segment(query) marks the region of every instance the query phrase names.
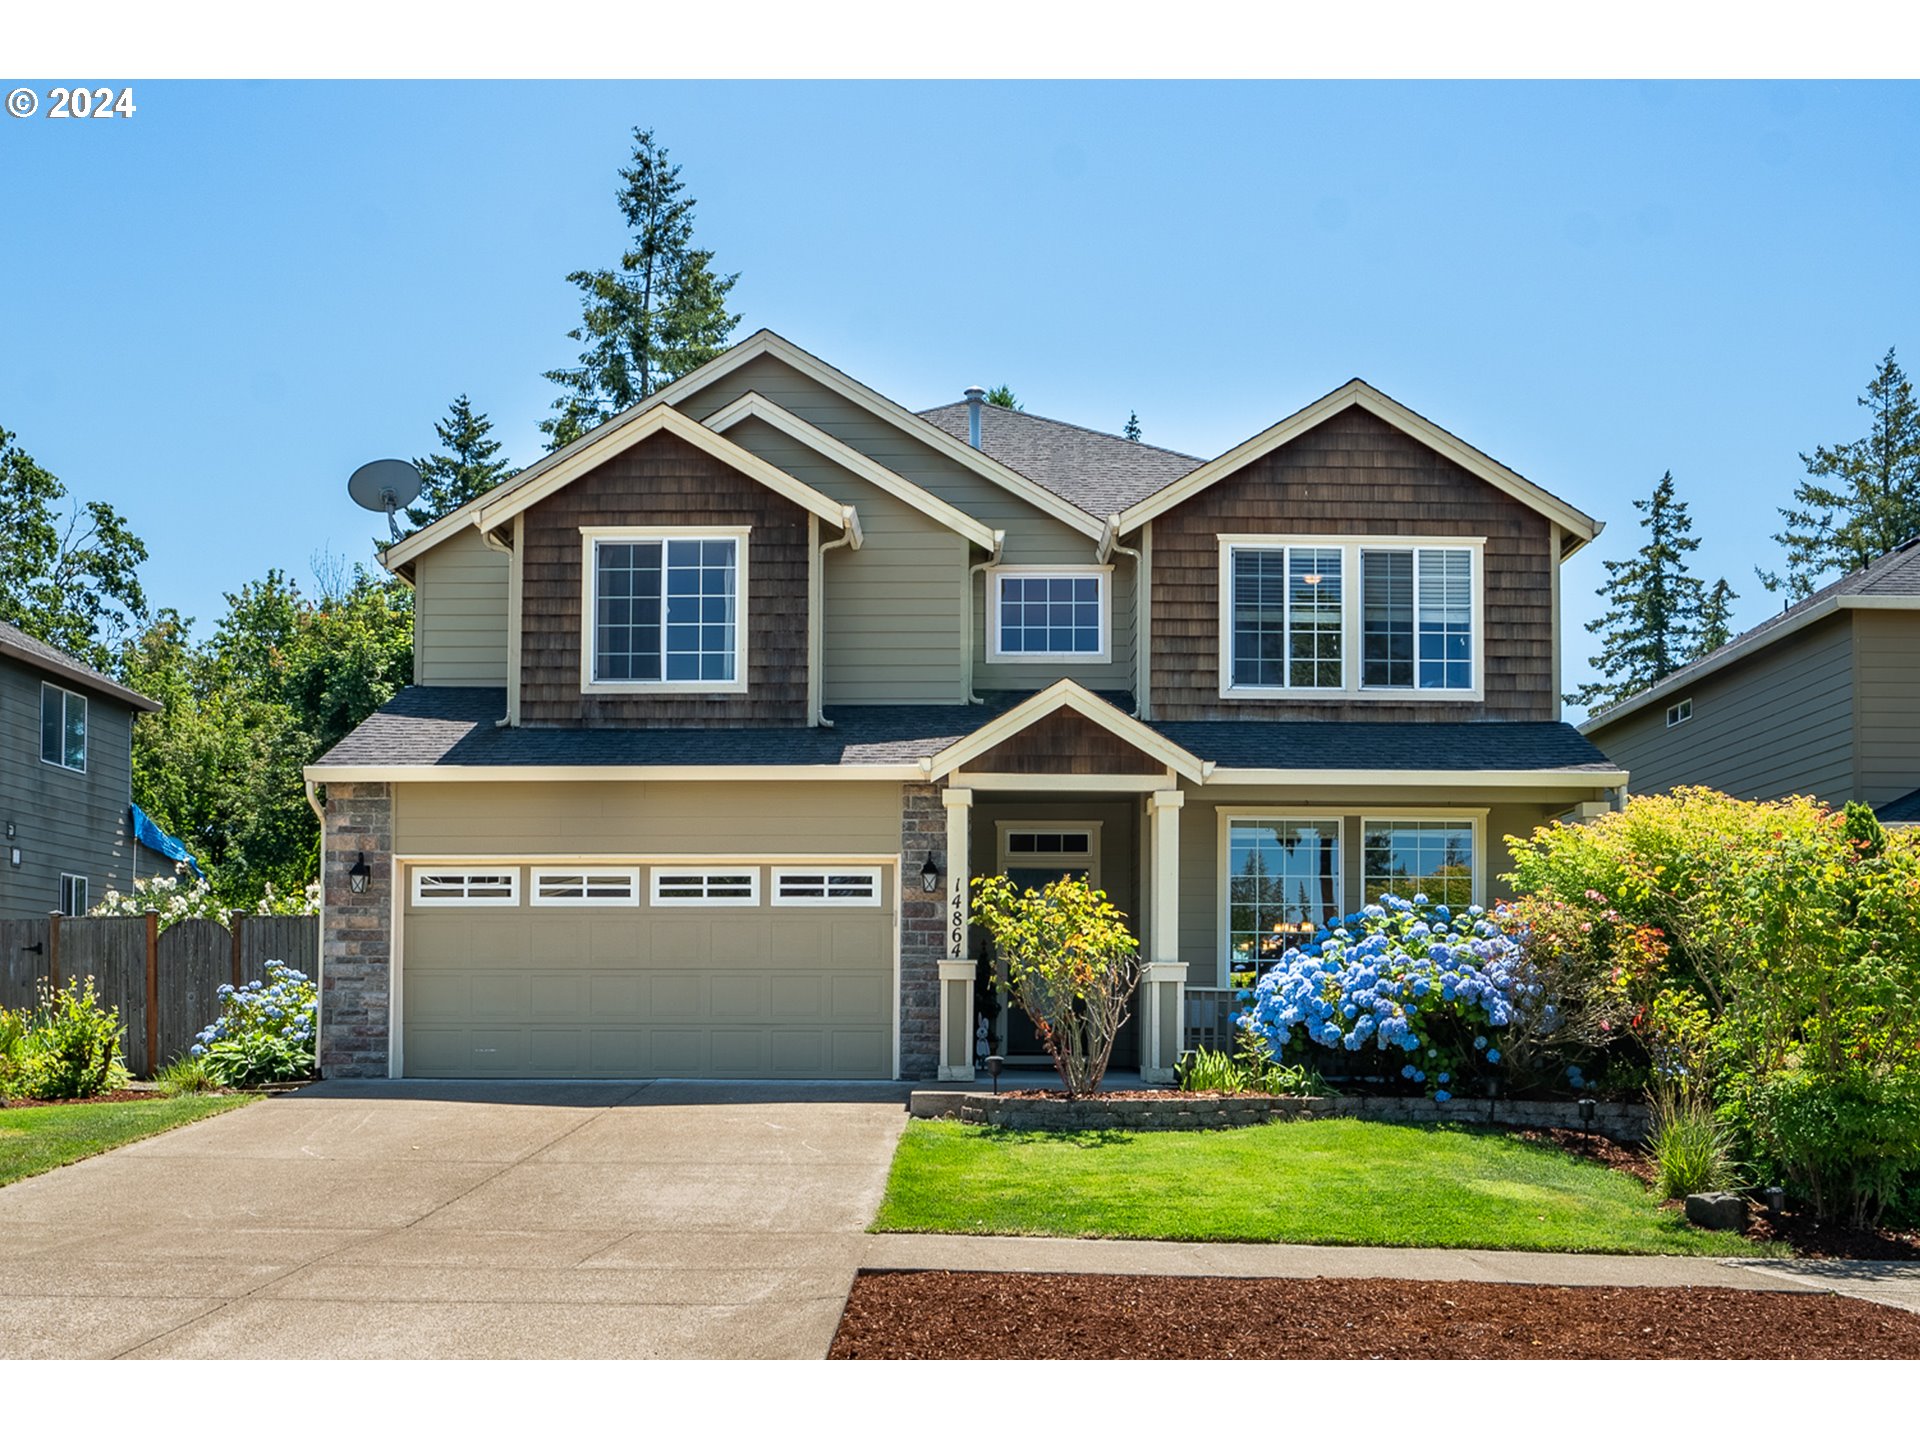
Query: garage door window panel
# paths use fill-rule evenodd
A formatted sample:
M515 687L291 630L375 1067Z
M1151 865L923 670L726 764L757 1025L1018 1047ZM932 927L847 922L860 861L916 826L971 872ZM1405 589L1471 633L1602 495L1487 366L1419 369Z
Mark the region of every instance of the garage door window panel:
M879 867L828 867L775 869L773 877L773 904L777 906L853 907L873 907L881 904L881 883Z
M515 906L519 904L520 870L512 866L467 869L444 868L416 869L412 872L412 901L418 906Z
M640 893L639 871L637 867L599 867L588 869L540 869L533 872L530 890L531 903L536 906L638 906Z
M758 906L760 899L760 870L756 867L727 867L710 869L655 868L651 877L651 900L655 906Z

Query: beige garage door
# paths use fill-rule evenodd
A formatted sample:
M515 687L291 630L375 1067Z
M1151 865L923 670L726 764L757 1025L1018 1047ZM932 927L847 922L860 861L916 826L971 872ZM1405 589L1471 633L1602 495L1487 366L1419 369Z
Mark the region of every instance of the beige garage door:
M887 1078L893 1074L894 903L892 867L797 861L784 865L540 867L478 862L417 868L408 873L401 962L402 1074L417 1077L666 1077Z

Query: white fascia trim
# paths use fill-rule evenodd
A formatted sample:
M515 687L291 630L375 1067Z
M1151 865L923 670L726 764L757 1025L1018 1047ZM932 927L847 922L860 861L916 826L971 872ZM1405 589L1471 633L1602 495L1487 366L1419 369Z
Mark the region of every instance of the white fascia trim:
M1162 775L1038 775L1026 773L973 772L963 769L952 776L952 783L981 791L1044 791L1049 794L1068 793L1099 793L1180 794L1178 777L1170 770Z
M1608 788L1627 784L1628 770L1367 770L1232 768L1214 767L1206 782L1211 785L1328 786L1389 788L1457 786L1468 789L1505 788Z
M996 533L988 526L902 476L752 390L705 418L703 423L713 431L724 432L750 416L768 423L846 470L891 495L983 549L993 551Z
M1062 679L1007 711L934 756L919 763L925 777L939 779L1061 708L1069 708L1195 783L1202 783L1212 767L1139 721L1103 701L1072 679ZM1046 789L1047 776L1033 776L1036 789Z
M1346 384L1128 508L1120 517L1120 529L1127 532L1175 507L1226 476L1350 408L1356 404L1557 523L1582 544L1596 538L1605 526L1357 378ZM1557 558L1564 559L1579 548L1577 544Z
M1691 687L1695 682L1722 669L1840 611L1850 609L1887 610L1920 610L1920 595L1834 595L1779 623L1736 639L1702 661L1675 672L1648 689L1580 722L1577 728L1585 736L1613 724L1666 697Z
M304 777L316 782L425 783L563 782L732 781L761 782L787 780L913 782L925 780L925 772L918 763L865 765L613 766L466 766L450 765L338 766L318 765L307 767Z

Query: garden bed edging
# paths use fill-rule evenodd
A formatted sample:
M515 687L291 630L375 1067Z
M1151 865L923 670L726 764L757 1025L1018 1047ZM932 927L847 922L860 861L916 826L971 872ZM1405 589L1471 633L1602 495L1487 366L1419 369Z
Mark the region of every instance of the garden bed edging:
M1530 1128L1584 1129L1577 1101L1458 1099L1443 1104L1424 1097L1354 1096L1310 1097L1168 1091L1164 1096L1111 1098L1097 1096L1081 1098L925 1090L911 1093L908 1112L916 1118L945 1118L1015 1130L1215 1130L1286 1121L1338 1117L1410 1123L1450 1122ZM1639 1143L1649 1130L1646 1106L1637 1102L1597 1102L1590 1129L1622 1143Z

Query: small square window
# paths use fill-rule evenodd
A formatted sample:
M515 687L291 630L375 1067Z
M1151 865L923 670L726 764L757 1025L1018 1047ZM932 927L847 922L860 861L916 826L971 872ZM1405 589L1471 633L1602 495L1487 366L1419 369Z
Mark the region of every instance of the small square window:
M991 630L993 659L1005 660L1064 658L1106 659L1108 647L1106 616L1106 575L1104 571L1089 573L1061 573L997 572L993 580Z
M1669 706L1666 711L1666 724L1669 728L1682 723L1690 719L1692 714L1692 701L1688 698Z

